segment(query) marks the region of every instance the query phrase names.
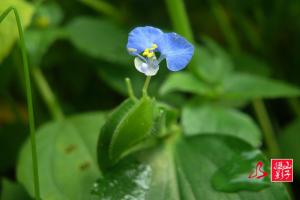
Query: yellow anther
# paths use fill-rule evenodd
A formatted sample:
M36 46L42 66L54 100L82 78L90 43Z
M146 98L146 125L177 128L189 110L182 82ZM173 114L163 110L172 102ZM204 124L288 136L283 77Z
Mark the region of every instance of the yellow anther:
M156 55L154 54L153 50L155 50L158 46L155 44L153 44L151 48L146 48L142 54L144 56L148 56L146 57L151 58Z
M151 48L151 50L154 50L159 47L155 44L153 44Z
M149 53L149 48L146 48L143 53L143 56L147 56L150 52Z
M147 54L147 57L150 58L154 56L154 52L151 52Z

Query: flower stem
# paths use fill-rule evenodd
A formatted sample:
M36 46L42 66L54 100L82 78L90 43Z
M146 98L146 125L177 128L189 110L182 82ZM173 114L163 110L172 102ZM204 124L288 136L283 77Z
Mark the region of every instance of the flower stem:
M270 120L268 116L267 110L265 106L263 101L261 99L257 99L252 102L257 118L262 129L263 130L264 136L268 151L269 151L270 157L276 157L280 155L280 150L276 140L273 128Z
M40 93L46 104L53 118L57 120L62 120L64 117L63 113L58 103L56 98L47 82L47 81L39 67L32 67L31 70L32 75L40 92Z
M131 82L130 78L125 78L126 86L127 86L128 94L131 99L136 100L137 99L134 93Z
M151 76L147 76L145 80L145 82L142 90L143 96L147 96L148 95L147 92L151 78Z
M26 88L27 100L27 104L29 115L30 140L31 141L32 159L34 181L35 199L40 200L39 176L38 169L37 151L36 148L35 127L34 113L33 109L32 92L31 85L29 68L26 49L25 45L24 36L23 30L19 14L16 8L12 7L8 7L0 17L0 24L4 18L12 11L14 12L15 17L18 29L20 41L20 46L22 55L24 71L25 82Z

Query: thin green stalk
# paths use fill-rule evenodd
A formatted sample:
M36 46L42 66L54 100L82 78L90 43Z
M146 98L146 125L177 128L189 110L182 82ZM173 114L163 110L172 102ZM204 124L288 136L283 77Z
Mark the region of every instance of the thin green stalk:
M278 157L280 154L280 150L275 137L274 132L271 121L270 120L268 116L267 110L262 100L260 99L253 101L253 105L256 115L264 134L265 140L267 146L268 152L269 150L270 157Z
M32 67L34 68L31 68L31 72L34 79L41 95L45 102L53 118L57 120L62 120L64 117L63 113L57 101L57 100L50 87L40 68L36 67Z
M165 0L170 18L172 22L174 28L176 32L177 32L186 38L195 45L196 45L193 34L191 26L189 22L188 17L183 0ZM189 68L193 73L195 75L199 78L205 81L205 79L203 75L202 74L201 69L198 65L199 55L199 51L195 50L193 58L189 65Z
M145 80L145 82L142 90L143 96L147 96L147 92L151 78L151 76L147 76Z
M19 34L21 51L22 55L24 71L24 75L26 88L27 100L27 104L29 115L29 120L30 134L32 153L32 159L33 171L34 179L35 199L40 200L39 176L38 169L37 151L36 148L35 127L34 111L33 110L32 92L31 85L29 68L26 49L25 45L24 36L23 30L19 14L16 8L12 7L8 7L0 17L0 23L4 20L7 15L12 11L14 12Z
M118 21L121 21L122 19L120 12L114 7L108 3L102 0L78 0L82 3L85 4L85 5L90 7L98 12L108 16Z
M128 92L129 97L134 100L138 100L137 99L134 93L130 78L125 78L125 80Z

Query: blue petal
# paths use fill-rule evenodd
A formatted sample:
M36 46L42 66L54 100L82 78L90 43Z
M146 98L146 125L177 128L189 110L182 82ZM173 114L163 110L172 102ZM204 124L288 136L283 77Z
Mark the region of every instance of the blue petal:
M187 65L190 61L192 57L194 52L194 48L192 44L187 41L186 39L179 35L175 33L166 33L161 37L157 40L158 50L165 59L166 57L167 66L169 70L174 71L178 71L186 67Z
M146 27L138 27L132 30L129 34L127 46L127 48L130 54L135 55L136 53L140 53L144 51L147 48L151 48L152 46L159 37L163 35L163 33L160 29L149 26L144 26Z

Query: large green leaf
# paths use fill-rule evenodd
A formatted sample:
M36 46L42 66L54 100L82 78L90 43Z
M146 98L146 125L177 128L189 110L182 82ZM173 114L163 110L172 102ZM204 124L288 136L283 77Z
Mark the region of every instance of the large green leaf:
M97 165L96 156L96 152L97 140L99 135L99 131L104 122L104 114L100 113L90 113L73 117L60 122L51 122L41 127L37 132L37 150L38 154L40 178L41 192L41 196L43 200L79 200L88 199L90 191L90 185L94 182L95 178L101 175ZM17 172L18 180L22 183L32 196L34 196L33 179L31 159L31 150L29 140L22 150L20 155L20 159L17 168Z
M8 55L17 39L18 39L18 31L16 22L15 17L13 12L11 12L0 24L0 42L1 46L0 51L0 63L2 62L4 58ZM1 0L0 7L0 15L8 8L13 5L19 12L23 28L26 28L29 24L31 20L33 13L33 6L26 1L20 0Z
M200 80L192 75L193 74L182 72L184 73L179 73L170 75L163 85L160 90L161 94L165 94L171 92L176 92L176 91L192 93L198 95L206 96L211 97L218 97L225 100L249 100L259 98L272 98L289 97L300 96L300 90L294 86L288 84L280 81L254 75L242 73L235 73L229 74L224 78L222 82L216 85L210 85Z
M248 74L239 73L235 73L227 76L223 83L223 91L222 93L224 98L237 99L246 99L267 98L272 98L287 97L300 96L300 90L295 87L280 81Z
M1 200L32 200L28 194L26 192L24 188L20 185L16 183L9 181L11 180L3 179L2 182L2 191L0 197Z
M251 118L245 114L235 109L230 108L222 107L218 105L210 104L200 104L202 105L189 104L183 108L182 123L184 131L186 135L207 134L222 134L234 136L239 138L249 143L254 146L259 146L261 143L261 134L259 129Z
M300 134L299 129L300 131L300 118L299 118L287 126L284 130L279 136L279 137L278 141L281 147L282 153L283 153L285 157L294 159L295 170L296 170L299 175L300 173L300 147L299 149Z
M248 173L241 173L240 169L231 169L232 172L236 171L237 175L241 175L240 180L245 180L245 182L241 181L242 184L248 184L247 190L257 190L256 192L242 191L228 193L224 192L218 191L212 186L212 178L217 172L219 173L228 162L232 162L232 158L243 153L252 152L253 150L249 145L241 140L229 137L210 135L204 136L195 136L184 139L180 138L169 138L165 145L159 146L150 151L140 153L137 156L139 162L131 162L125 161L109 172L105 177L98 180L92 187L93 194L92 195L92 200L109 199L170 200L190 200L203 199L207 200L224 199L232 199L236 200L241 199L266 199L270 200L277 199L289 199L287 192L282 184L270 183L270 186L260 190L254 187L256 180L248 180ZM259 160L253 159L247 165L249 173ZM257 151L258 158L262 156L261 152ZM237 165L241 160L236 160L233 164Z
M100 58L106 61L128 65L130 64L130 57L127 52L126 49L127 36L126 32L122 30L119 26L110 21L95 18L87 17L82 17L74 19L67 27L68 37L75 46L84 53L95 58Z

